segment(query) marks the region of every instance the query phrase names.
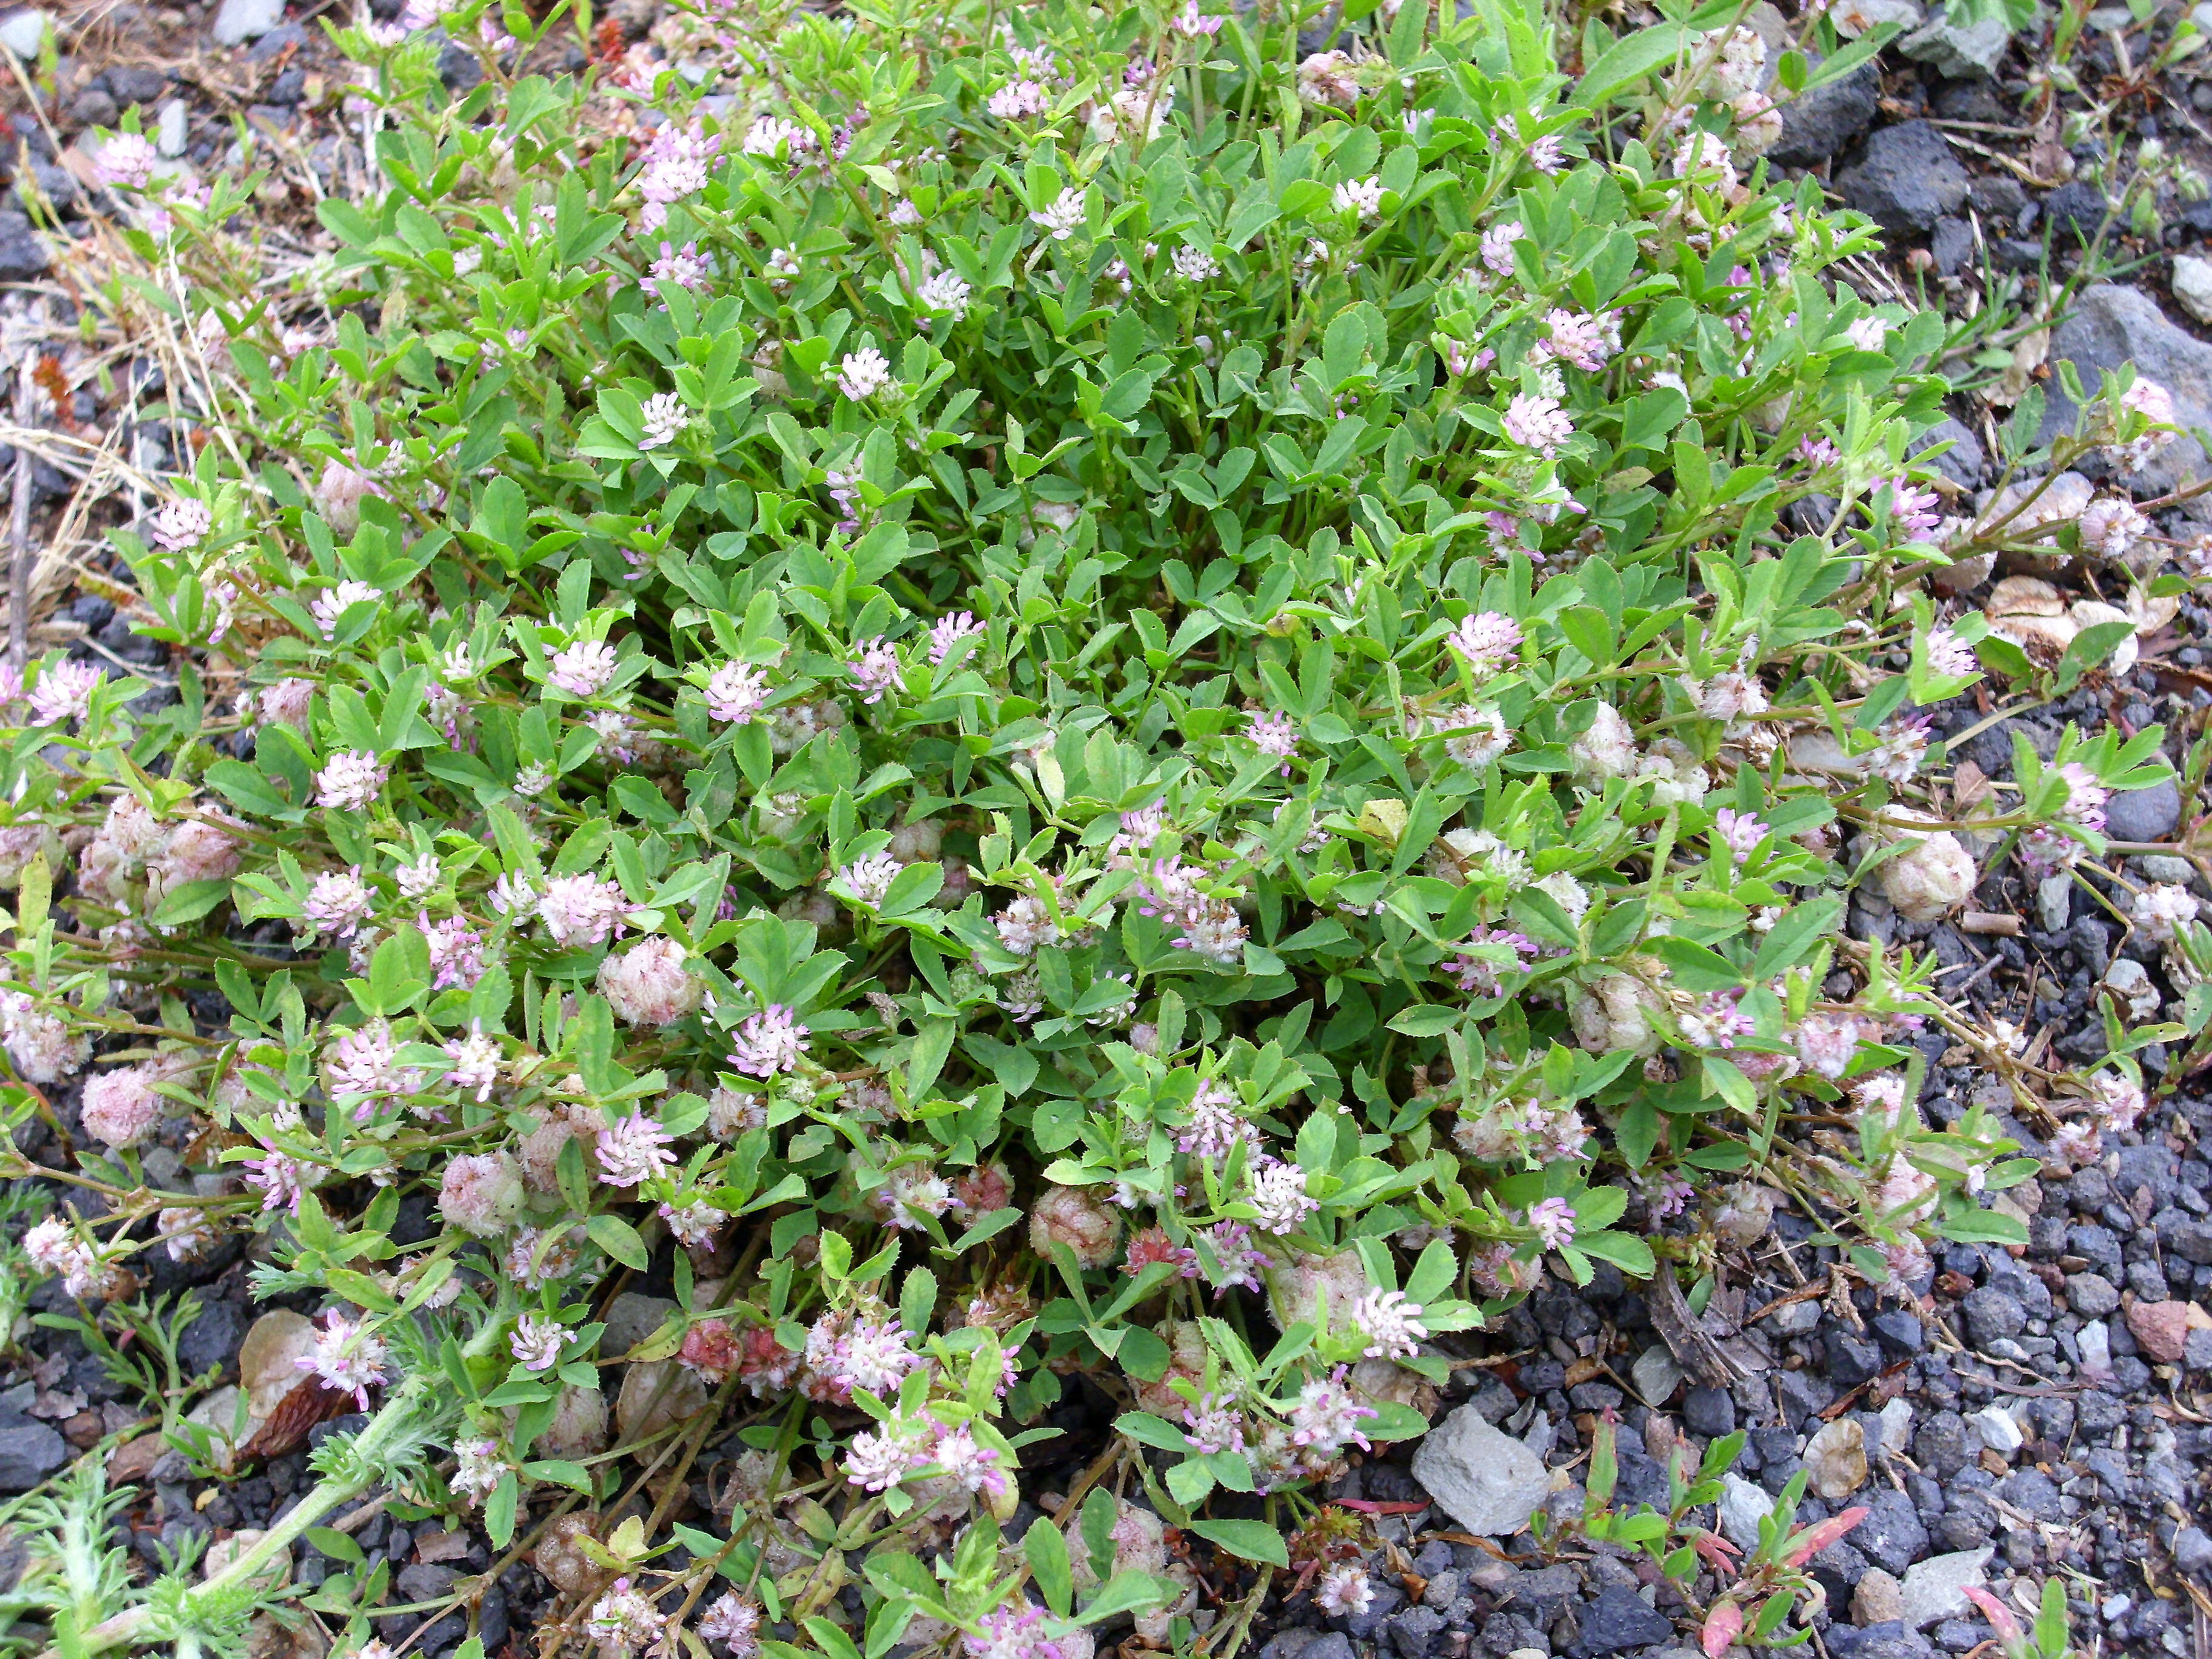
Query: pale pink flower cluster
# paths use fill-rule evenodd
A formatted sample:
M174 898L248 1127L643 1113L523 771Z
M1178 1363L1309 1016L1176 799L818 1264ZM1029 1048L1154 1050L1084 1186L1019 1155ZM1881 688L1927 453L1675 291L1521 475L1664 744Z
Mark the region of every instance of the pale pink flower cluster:
M73 720L82 720L88 714L92 695L104 677L100 666L64 657L43 665L27 696L34 725L59 725Z
M641 431L636 445L641 451L648 451L672 444L690 422L690 415L681 398L674 392L661 392L647 398L641 407Z
M1383 188L1378 177L1370 177L1345 181L1335 185L1333 194L1333 205L1337 212L1352 215L1364 222L1371 222L1380 216Z
M388 1346L382 1338L333 1310L325 1315L325 1324L314 1334L313 1353L298 1357L294 1363L300 1370L312 1374L332 1391L352 1395L359 1410L368 1409L368 1390L386 1381Z
M1522 630L1515 620L1498 611L1486 611L1468 615L1446 637L1445 645L1465 661L1471 673L1480 678L1495 673L1513 659L1523 641Z
M675 1164L674 1156L667 1149L675 1138L660 1124L641 1110L635 1110L611 1125L601 1128L595 1138L599 1180L605 1184L617 1187L631 1187L654 1181Z
M1242 1112L1237 1096L1219 1083L1209 1081L1200 1085L1192 1107L1190 1121L1177 1133L1178 1150L1216 1165L1222 1164L1239 1143L1256 1152L1262 1143L1260 1132Z
M884 1491L920 1471L935 1467L940 1475L969 1492L998 1496L1011 1489L1007 1476L994 1467L999 1453L979 1443L966 1424L947 1426L927 1413L918 1419L896 1414L875 1429L855 1435L847 1456L848 1482L872 1492Z
M792 122L769 115L762 115L757 118L743 140L742 149L746 155L787 160L811 152L817 147L813 132Z
M565 948L597 945L622 934L630 907L618 884L586 873L550 878L535 907L549 938Z
M706 706L710 717L720 722L734 725L748 724L759 717L770 690L764 672L751 665L733 660L717 668L709 678L705 689Z
M2107 447L2107 453L2115 464L2129 473L2140 471L2176 440L2177 413L2171 393L2161 384L2138 377L2118 399L2124 412L2142 416L2150 424L2150 429L2129 441Z
M380 602L384 597L382 592L368 583L352 579L340 580L312 600L308 608L325 641L334 641L345 611L356 604Z
M841 393L848 400L858 403L870 399L892 383L895 376L885 354L871 344L842 357L836 380Z
M1601 371L1608 357L1620 349L1619 325L1614 313L1589 314L1554 307L1547 317L1547 335L1531 348L1532 353L1552 356L1587 372Z
M617 1017L631 1025L653 1028L672 1025L696 1012L703 1004L706 985L690 969L689 957L684 947L670 938L653 934L623 955L611 955L601 963L597 984Z
M1574 435L1573 423L1556 398L1523 393L1514 396L1501 417L1506 437L1516 445L1536 451L1548 459L1556 456L1559 447Z
M163 1115L162 1098L155 1091L154 1076L143 1066L128 1066L97 1074L85 1082L81 1103L81 1121L87 1133L111 1147L120 1149L141 1145Z
M660 243L659 255L649 264L649 273L655 281L666 282L690 292L702 291L708 287L712 269L708 259L700 254L696 240L687 242L680 251L665 240Z
M933 667L939 667L969 641L981 638L986 630L972 612L963 611L940 617L932 627L929 636L928 659Z
M726 1057L732 1068L744 1074L765 1079L795 1069L805 1054L808 1028L795 1022L791 1008L777 1003L742 1020L732 1036L732 1052Z
M1365 1569L1357 1562L1332 1566L1318 1581L1314 1591L1315 1606L1328 1615L1348 1617L1365 1613L1372 1602L1371 1588Z
M526 1312L519 1316L510 1339L510 1350L515 1360L529 1371L538 1372L552 1369L558 1362L568 1339L568 1331L556 1320Z
M833 1312L819 1317L810 1328L804 1359L811 1374L810 1392L818 1388L817 1397L833 1403L847 1403L855 1388L881 1397L895 1393L900 1382L919 1360L907 1342L906 1334L896 1319L883 1321Z
M151 537L159 545L173 552L198 546L212 530L214 521L211 509L204 501L190 497L177 497L165 502L154 517L151 526Z
M471 988L481 979L484 970L481 933L469 926L465 918L457 915L432 924L426 913L419 913L417 925L424 935L433 975L432 988Z
M905 688L896 645L882 635L854 642L855 657L847 666L856 690L861 692L864 704L877 704L889 692L903 691Z
M486 1100L498 1079L501 1055L497 1042L482 1031L480 1021L473 1023L469 1035L446 1042L442 1046L452 1065L441 1081L466 1092L472 1092L479 1103Z
M681 130L671 123L658 131L645 153L637 185L646 203L640 221L647 229L657 229L666 222L668 207L706 187L709 166L721 146L720 135L708 136L696 121Z
M586 640L574 642L552 656L548 667L548 684L576 699L589 699L599 695L612 679L619 664L614 649L605 641Z
M316 776L319 804L328 810L365 811L376 804L389 773L374 754L363 750L342 750L334 754Z
M1516 220L1498 223L1482 233L1479 249L1479 257L1482 264L1496 275L1510 277L1515 274L1513 251L1515 243L1525 238L1527 233L1522 222Z
M707 1610L696 1632L702 1640L722 1646L735 1659L752 1659L759 1651L758 1630L762 1616L761 1605L735 1589L725 1591Z
M113 1265L104 1260L99 1249L77 1235L68 1218L54 1214L29 1227L21 1241L27 1257L42 1272L62 1276L66 1291L72 1297L85 1297L102 1294L118 1273Z
M1306 1170L1294 1163L1271 1161L1255 1171L1249 1200L1256 1212L1257 1225L1270 1234L1283 1236L1296 1231L1306 1216L1318 1210L1319 1203L1308 1194Z
M1576 1235L1577 1215L1572 1204L1564 1197L1555 1196L1542 1200L1528 1209L1526 1217L1527 1224L1534 1231L1540 1243L1547 1249L1557 1249L1571 1243Z
M1352 1322L1368 1344L1364 1352L1367 1358L1412 1358L1418 1351L1418 1344L1430 1334L1420 1317L1424 1308L1408 1301L1402 1291L1370 1289L1355 1300L1351 1310Z
M448 1483L453 1492L472 1505L479 1505L495 1491L512 1468L501 1455L498 1441L489 1438L464 1438L455 1444L456 1468Z
M602 1655L611 1650L627 1656L655 1647L662 1641L667 1620L647 1595L635 1587L629 1576L617 1578L611 1589L596 1601L584 1623L584 1629L599 1646Z
M315 929L328 933L333 939L349 939L371 914L374 899L357 866L347 870L319 872L311 881L307 895L302 902L302 913Z
M845 866L839 873L839 879L852 893L856 902L870 908L879 907L902 866L886 854L876 854Z

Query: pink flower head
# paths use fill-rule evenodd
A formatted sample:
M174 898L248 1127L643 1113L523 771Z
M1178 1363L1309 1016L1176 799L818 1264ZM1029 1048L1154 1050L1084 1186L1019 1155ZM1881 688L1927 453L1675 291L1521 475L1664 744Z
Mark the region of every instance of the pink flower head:
M1205 1456L1226 1451L1243 1451L1245 1446L1243 1413L1236 1408L1233 1395L1207 1394L1184 1408L1185 1441L1194 1449Z
M763 672L751 665L733 661L715 669L705 687L705 700L709 717L722 723L738 725L748 724L759 717L769 693L769 684Z
M35 725L59 725L72 720L83 720L88 714L92 694L104 677L99 665L65 658L43 666L29 694L29 703Z
M674 1137L659 1123L641 1110L631 1113L599 1132L596 1141L600 1180L610 1186L632 1187L654 1179L674 1164L674 1156L666 1150Z
M969 640L981 637L986 630L972 613L964 611L939 618L933 626L929 636L928 658L933 666L941 666L953 653Z
M873 706L889 692L905 690L896 648L886 637L878 636L854 643L855 658L848 665L848 672L865 703Z
M358 1409L368 1409L369 1389L385 1382L388 1349L383 1340L333 1310L325 1315L325 1325L314 1334L313 1353L296 1358L294 1364L300 1370L313 1374L327 1387L338 1393L353 1395Z
M1528 1211L1526 1220L1546 1249L1557 1249L1571 1244L1576 1234L1576 1212L1566 1198L1555 1196L1540 1200Z
M795 1022L791 1008L777 1003L742 1020L732 1035L732 1051L726 1058L732 1068L747 1075L765 1079L795 1068L805 1054L808 1028Z
M1464 659L1471 672L1479 678L1498 672L1517 652L1524 636L1518 623L1499 612L1484 611L1464 617L1446 638L1445 645Z
M1879 504L1883 499L1880 492L1885 489L1893 526L1912 538L1925 537L1941 525L1940 498L1932 489L1922 489L1908 478L1901 477L1875 481L1873 500Z
M558 1321L525 1312L518 1319L509 1340L512 1356L526 1370L536 1373L550 1370L557 1364L568 1339L568 1332Z
M1128 1243L1124 1271L1134 1278L1147 1266L1161 1262L1175 1267L1179 1277L1189 1279L1199 1276L1200 1267L1195 1251L1186 1246L1176 1246L1164 1229L1152 1227L1133 1233Z
M483 975L484 964L481 949L483 937L460 915L447 917L433 925L425 913L418 913L418 926L424 935L434 975L433 989L472 987Z
M1512 443L1536 451L1548 459L1556 456L1559 447L1574 435L1572 422L1556 398L1523 393L1514 396L1501 417L1505 434Z
M1768 825L1754 816L1741 812L1732 808L1722 808L1715 815L1713 834L1729 851L1735 861L1740 863L1746 861L1771 832Z
M598 696L611 680L619 664L614 648L601 641L579 641L554 655L548 668L548 684L571 697L586 700Z
M1288 716L1274 711L1258 711L1248 714L1247 736L1261 753L1282 758L1281 775L1287 776L1291 774L1290 758L1297 754L1300 740L1297 726Z

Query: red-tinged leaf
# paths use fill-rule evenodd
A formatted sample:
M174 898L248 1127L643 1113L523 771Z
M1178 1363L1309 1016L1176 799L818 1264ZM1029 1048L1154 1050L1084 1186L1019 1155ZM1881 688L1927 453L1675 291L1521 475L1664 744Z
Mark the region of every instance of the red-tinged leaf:
M1704 1529L1692 1538L1692 1547L1698 1555L1717 1571L1728 1572L1735 1570L1738 1547L1711 1529Z
M1965 1593L1986 1616L2001 1640L2008 1644L2021 1640L2022 1632L2011 1610L1985 1588L1966 1587Z
M1791 1567L1800 1566L1821 1551L1842 1539L1857 1526L1870 1511L1864 1506L1856 1506L1794 1534L1784 1564Z
M1715 1604L1707 1615L1700 1632L1701 1646L1708 1659L1721 1659L1741 1634L1745 1622L1742 1610L1734 1601L1724 1600Z

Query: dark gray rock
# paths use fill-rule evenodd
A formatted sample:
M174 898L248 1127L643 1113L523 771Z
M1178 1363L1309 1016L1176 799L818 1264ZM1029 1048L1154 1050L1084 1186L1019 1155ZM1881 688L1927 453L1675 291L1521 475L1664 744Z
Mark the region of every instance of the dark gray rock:
M253 41L246 53L248 59L256 62L271 62L288 49L299 50L305 48L310 38L307 29L298 23L284 22L272 28ZM487 1643L487 1651L493 1651L490 1644Z
M396 1575L396 1585L401 1600L407 1602L436 1601L447 1595L459 1576L456 1569L441 1565L414 1564L401 1568Z
M1986 1285L1970 1291L1960 1304L1970 1341L1977 1347L1985 1347L1993 1341L2018 1337L2025 1332L2028 1314L2019 1298L2005 1291Z
M33 231L29 218L21 212L0 210L0 283L29 281L46 272L52 258L43 240Z
M1916 456L1937 445L1949 445L1948 449L1931 461L1937 471L1968 489L1978 488L1987 474L1987 458L1978 438L1967 428L1957 421L1946 418L1908 445L1908 453Z
M2180 822L2180 800L2176 783L2167 781L2144 789L2115 793L2110 798L2106 807L2108 835L2116 841L2156 842L2169 838ZM2178 439L2172 447L2191 441ZM2206 390L2212 393L2212 384Z
M1921 1320L1915 1315L1903 1310L1886 1310L1873 1316L1869 1322L1869 1329L1885 1351L1898 1357L1906 1357L1919 1353L1925 1345L1925 1334Z
M1303 1649L1298 1659L1354 1659L1354 1650L1349 1638L1342 1633L1332 1632L1324 1633Z
M71 119L83 126L112 126L118 118L120 111L112 94L100 86L95 84L86 87L70 103L70 112Z
M2110 213L2112 205L2099 186L2085 179L2075 179L2053 190L2043 201L2044 214L2056 232L2086 244L2095 238Z
M1686 1391L1682 1401L1681 1415L1684 1426L1692 1433L1710 1439L1731 1433L1736 1426L1735 1404L1724 1389L1698 1385Z
M1842 175L1839 184L1846 204L1868 215L1888 230L1926 234L1941 217L1957 213L1966 202L1972 180L1936 127L1927 121L1909 121L1876 131L1867 142L1862 160Z
M2212 1582L2212 1538L2195 1525L2183 1527L2177 1531L2172 1542L2173 1560L2178 1569L2203 1581Z
M2139 374L2164 386L2174 398L2177 422L2185 430L2212 426L2212 345L2198 340L2166 319L2152 300L2134 287L2101 283L2085 289L2075 309L2054 333L2050 358L2074 362L2086 390L2094 396L2104 372L2131 362ZM2179 820L2179 797L2170 784L2112 797L2107 806L2109 832L2115 840L2163 839ZM2128 482L2139 495L2169 492L2204 475L2205 451L2194 439L2179 436ZM2053 377L2039 442L2075 428L2078 413ZM2133 833L2142 824L2125 804L2132 795L2159 796L2172 803L2166 825L2148 835ZM2200 496L2185 509L2201 519L2212 512Z
M2101 1274L2086 1272L2068 1276L2065 1282L2068 1304L2073 1312L2086 1319L2103 1319L2117 1310L2120 1302L2119 1291Z
M1965 1468L1969 1460L1966 1423L1958 1412L1947 1410L1936 1413L1921 1424L1914 1437L1913 1450L1915 1461L1931 1474L1940 1477L1952 1476Z
M69 1447L59 1433L47 1425L27 1419L0 1419L0 1492L21 1492L32 1490L69 1461Z
M1591 1654L1610 1654L1668 1641L1674 1634L1672 1621L1650 1607L1633 1591L1618 1584L1607 1587L1577 1613L1583 1648Z
M1832 1623L1824 1635L1825 1644L1832 1659L1929 1659L1935 1650L1924 1637L1906 1628L1901 1621L1891 1621L1861 1627Z
M215 1301L203 1304L191 1325L185 1328L178 1344L178 1358L188 1376L196 1376L209 1370L231 1367L239 1352L247 1327L244 1311L235 1302Z
M1855 141L1870 125L1879 108L1880 81L1877 66L1870 63L1838 79L1781 102L1782 136L1766 153L1769 160L1780 166L1813 167L1828 160ZM1808 55L1817 64L1818 54Z
M439 76L448 90L457 94L465 93L483 82L485 71L476 52L457 42L449 42L441 52L438 61Z
M1825 1340L1827 1376L1843 1389L1853 1389L1879 1375L1883 1368L1883 1358L1878 1344L1841 1328L1830 1330Z
M2023 1468L2005 1478L1999 1488L1999 1495L2008 1504L2039 1520L2056 1523L2065 1518L2060 1492L2051 1479L2037 1469Z
M1395 1617L1386 1628L1391 1648L1403 1659L1425 1659L1446 1624L1443 1615L1426 1607L1416 1607Z
M1868 1515L1850 1535L1850 1543L1875 1565L1901 1579L1908 1567L1927 1552L1930 1536L1911 1497L1893 1488L1877 1492L1867 1500Z

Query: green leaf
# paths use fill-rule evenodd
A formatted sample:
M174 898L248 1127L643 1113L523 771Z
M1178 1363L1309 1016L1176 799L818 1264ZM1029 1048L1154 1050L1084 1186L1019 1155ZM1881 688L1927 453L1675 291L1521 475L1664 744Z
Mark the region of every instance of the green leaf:
M304 1540L322 1555L356 1566L366 1566L367 1556L362 1547L349 1535L330 1527L316 1527L307 1529Z
M1033 1522L1024 1539L1024 1555L1036 1584L1053 1611L1064 1618L1069 1614L1073 1607L1073 1581L1066 1542L1058 1525L1049 1517L1041 1517Z
M487 1533L494 1547L503 1549L513 1539L520 1495L518 1475L511 1471L503 1475L484 1507L484 1522Z
M1261 1522L1245 1520L1194 1521L1189 1529L1241 1559L1287 1569L1289 1562L1286 1543L1276 1528Z
M1575 1243L1586 1254L1612 1262L1631 1279L1647 1279L1656 1268L1656 1256L1642 1237L1614 1231L1601 1231L1577 1236Z
M614 1260L635 1271L645 1272L649 1265L649 1254L640 1235L629 1223L609 1213L592 1214L586 1226L590 1239Z
M1116 1431L1128 1438L1157 1449L1182 1452L1189 1449L1183 1433L1156 1415L1141 1412L1123 1413L1115 1421Z
M1691 33L1684 25L1668 23L1641 30L1619 41L1587 68L1574 93L1574 101L1591 109L1602 108L1611 99L1680 58Z

